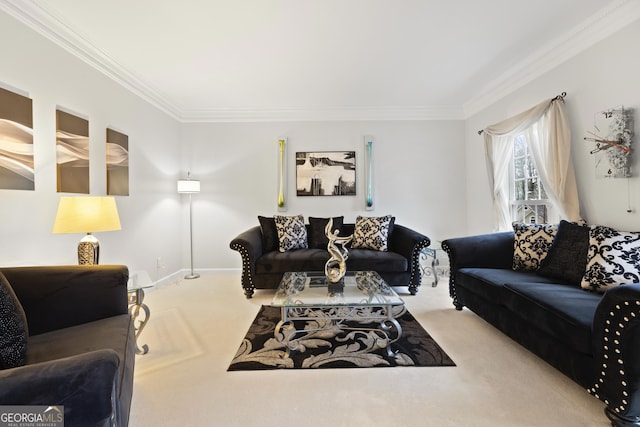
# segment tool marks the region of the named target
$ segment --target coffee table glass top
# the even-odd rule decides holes
[[[329,284],[323,272],[288,272],[284,274],[279,286],[273,299],[271,305],[279,307],[306,307],[365,306],[374,306],[403,305],[404,302],[388,284],[375,271],[353,271],[345,275],[343,284]]]

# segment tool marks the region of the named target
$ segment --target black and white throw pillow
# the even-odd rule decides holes
[[[306,227],[304,223],[304,219],[302,215],[295,216],[274,216],[278,235],[279,247],[279,252],[285,252],[291,250],[307,248],[308,247]]]
[[[27,319],[22,307],[15,294],[11,286],[3,274],[0,272],[0,326],[0,365],[0,369],[6,369],[25,365],[28,335]]]
[[[388,239],[394,223],[395,218],[391,215],[387,215],[382,217],[367,217],[357,216],[354,228],[353,239],[350,246],[355,249],[370,249],[378,251],[388,251]]]
[[[619,231],[609,227],[596,225],[590,227],[589,238],[589,245],[586,270],[581,284],[582,288],[599,292],[603,292],[616,285],[634,283],[640,283],[640,232],[631,232]]]
[[[514,247],[513,270],[524,270],[535,271],[539,269],[541,263],[547,255],[548,251],[552,244],[557,230],[557,225],[553,224],[533,224],[513,223],[514,233]]]

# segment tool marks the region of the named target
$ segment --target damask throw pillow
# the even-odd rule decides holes
[[[586,270],[587,256],[589,244],[589,227],[575,223],[562,220],[558,226],[558,230],[551,246],[548,251],[547,255],[542,262],[538,274],[545,276],[563,280],[570,284],[577,286],[581,286],[582,279]]]
[[[306,227],[304,223],[304,219],[302,215],[295,216],[276,216],[274,217],[278,234],[279,246],[279,252],[285,252],[291,250],[307,248],[308,247]]]
[[[392,215],[388,215],[381,217],[367,217],[357,216],[354,228],[353,239],[350,246],[355,249],[370,249],[378,251],[388,251],[388,238],[391,233],[395,219]]]
[[[630,232],[618,231],[609,227],[596,225],[590,227],[589,238],[589,245],[586,270],[581,284],[582,288],[599,292],[603,292],[612,287],[617,285],[633,283],[640,283],[640,232]]]
[[[11,286],[3,274],[0,272],[0,326],[0,364],[0,369],[6,369],[24,365],[25,364],[28,334],[27,319],[22,307]]]
[[[531,224],[513,223],[514,233],[514,247],[513,270],[524,270],[535,271],[539,269],[542,261],[547,255],[548,251],[552,244],[557,230],[557,225],[547,224]]]

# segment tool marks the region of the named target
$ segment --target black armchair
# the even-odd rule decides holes
[[[0,269],[12,287],[26,314],[29,332],[25,365],[0,371],[0,405],[64,405],[65,426],[127,426],[133,387],[135,347],[134,325],[128,312],[128,295],[127,291],[128,269],[123,266],[58,266],[54,267],[21,267]]]

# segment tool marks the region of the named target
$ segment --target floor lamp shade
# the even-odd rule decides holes
[[[193,261],[193,217],[192,194],[200,193],[200,181],[190,179],[190,172],[187,179],[177,180],[177,192],[181,194],[189,194],[189,228],[190,250],[190,273],[184,276],[185,279],[194,279],[200,277],[200,275],[194,272]]]
[[[114,197],[78,197],[64,196],[60,199],[53,229],[53,234],[87,233],[78,246],[78,264],[98,264],[99,258],[99,240],[91,233],[98,232],[121,230],[121,225]]]
[[[200,192],[200,180],[195,180],[188,179],[186,180],[177,180],[177,192],[183,194],[191,194]]]

